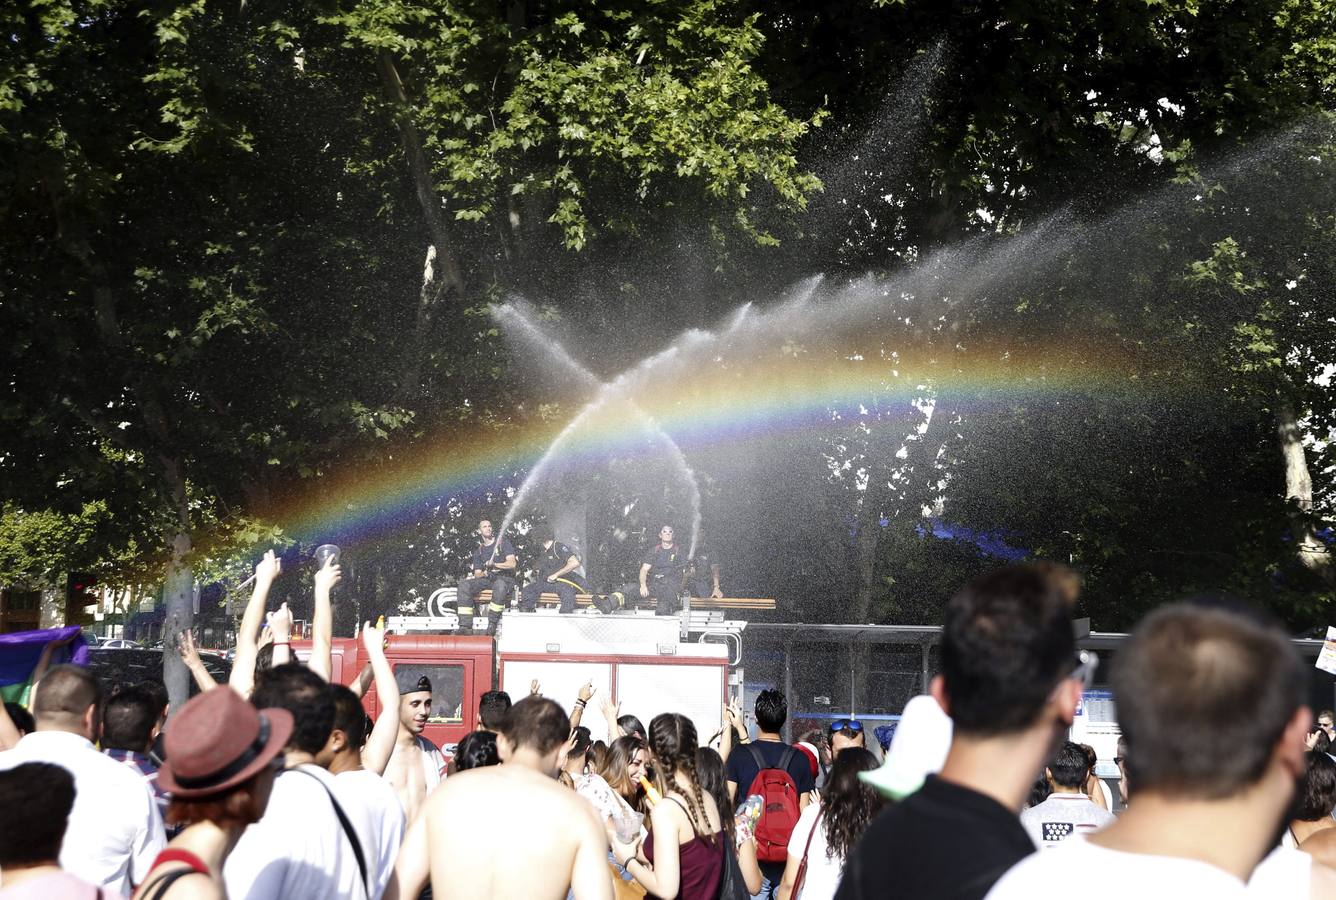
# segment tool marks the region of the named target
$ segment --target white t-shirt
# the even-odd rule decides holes
[[[814,803],[803,810],[791,834],[787,849],[788,856],[801,860],[806,848],[808,865],[802,890],[798,896],[803,900],[832,900],[838,887],[844,863],[843,858],[829,858],[824,822],[818,817],[823,807]],[[810,848],[808,843],[810,834]]]
[[[1039,849],[1051,849],[1073,835],[1091,833],[1106,826],[1114,821],[1114,816],[1094,803],[1083,793],[1070,794],[1055,792],[1042,802],[1021,812],[1020,817],[1021,823]]]
[[[1297,898],[1301,900],[1310,896],[1312,869],[1314,857],[1297,849],[1282,847],[1275,848],[1255,869],[1248,883],[1249,896],[1259,898]]]
[[[328,790],[334,790],[335,779],[329,772],[313,764],[297,767],[315,778],[296,771],[282,772],[276,780],[263,819],[248,827],[225,862],[223,876],[229,900],[321,900],[336,897],[346,900],[362,900],[367,895],[353,851],[333,808]]]
[[[353,823],[362,846],[372,887],[372,899],[382,894],[390,878],[405,827],[405,814],[396,792],[382,776],[367,770],[355,770],[341,773],[334,777],[334,791],[341,805]]]
[[[1070,900],[1076,895],[1082,900],[1128,900],[1132,898],[1175,898],[1208,897],[1212,900],[1236,900],[1250,896],[1244,883],[1227,872],[1205,862],[1173,857],[1123,852],[1100,847],[1078,835],[1070,838],[1051,850],[1030,855],[1009,870],[988,893],[986,900]]]
[[[447,764],[444,756],[436,745],[418,734],[415,739],[421,752],[421,760],[423,769],[425,788],[428,795],[438,786],[445,777]]]
[[[143,880],[156,856],[166,845],[164,828],[151,788],[139,772],[97,751],[88,740],[77,734],[58,731],[38,731],[25,735],[13,749],[0,753],[0,770],[8,770],[26,762],[46,762],[60,765],[73,775],[76,793],[60,855],[61,868],[85,881],[128,896],[133,885]],[[15,815],[13,810],[2,810],[0,815]]]

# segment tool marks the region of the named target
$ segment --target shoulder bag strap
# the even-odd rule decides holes
[[[369,899],[371,894],[368,879],[367,865],[362,847],[352,824],[330,789],[318,776],[298,768],[286,769],[284,775],[288,772],[299,772],[315,780],[325,791],[332,805],[334,811],[351,846],[358,865],[361,877],[361,882]]]
[[[822,809],[817,815],[809,832],[800,865],[796,873],[794,885],[790,894],[791,899],[798,900],[804,883],[808,867],[808,860],[811,844],[816,831],[821,825],[822,816],[824,811]]]
[[[171,871],[151,882],[153,886],[152,890],[145,889],[142,900],[160,900],[175,882],[185,876],[193,874],[203,874],[192,868],[184,868]],[[102,896],[99,888],[99,900]]]

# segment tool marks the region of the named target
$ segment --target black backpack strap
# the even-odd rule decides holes
[[[755,743],[749,743],[745,745],[756,764],[759,773],[770,767],[766,763],[762,755],[755,745]]]
[[[361,882],[368,898],[372,895],[369,887],[367,865],[362,847],[352,824],[330,789],[319,777],[298,767],[285,770],[283,774],[290,772],[299,772],[317,781],[325,791],[332,805],[334,811],[351,846],[358,865],[361,876]]]
[[[790,779],[792,776],[788,767],[798,751],[792,745],[788,745],[779,760],[775,768],[790,774]]]
[[[193,874],[203,874],[192,868],[179,868],[171,871],[150,882],[154,886],[151,891],[146,887],[141,900],[160,900],[175,882],[181,878]],[[102,897],[100,888],[98,898]]]

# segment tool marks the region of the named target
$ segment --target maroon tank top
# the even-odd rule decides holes
[[[707,838],[695,830],[693,825],[694,838],[679,847],[680,877],[679,891],[674,898],[663,898],[663,900],[716,900],[723,872],[725,841],[726,837],[722,832]],[[644,841],[643,849],[646,857],[652,865],[654,858],[654,836],[652,830]],[[675,797],[669,797],[675,802],[686,811],[686,807]]]

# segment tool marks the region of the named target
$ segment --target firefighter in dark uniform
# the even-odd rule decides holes
[[[679,604],[679,598],[689,560],[686,549],[674,543],[674,529],[666,524],[659,533],[659,542],[651,547],[643,558],[639,574],[639,584],[627,584],[595,603],[604,613],[627,607],[627,598],[631,597],[634,606],[634,597],[655,599],[657,615],[675,615]]]
[[[457,610],[461,632],[472,633],[476,597],[483,590],[491,588],[491,601],[488,606],[487,634],[494,634],[514,588],[517,565],[517,553],[506,537],[495,538],[490,520],[480,520],[478,532],[481,540],[471,557],[472,576],[459,583]]]
[[[580,565],[580,559],[568,546],[555,540],[550,527],[538,524],[531,533],[541,544],[542,549],[535,561],[536,578],[522,589],[519,606],[520,610],[530,612],[535,609],[541,594],[545,592],[555,593],[560,601],[560,612],[564,614],[575,612],[576,593],[590,593],[589,588],[580,574],[576,571]]]
[[[720,565],[713,549],[702,539],[698,544],[696,553],[691,560],[687,585],[691,596],[698,598],[723,598],[723,594],[720,582]]]

